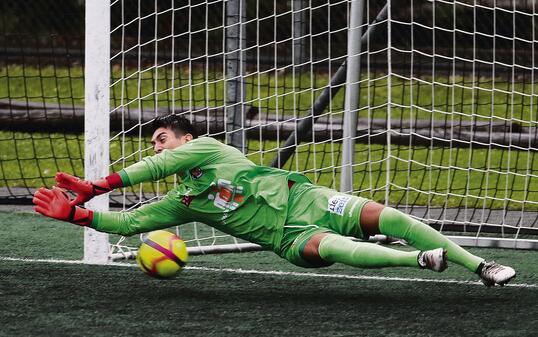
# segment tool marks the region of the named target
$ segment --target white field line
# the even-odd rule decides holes
[[[264,271],[226,268],[214,268],[204,267],[188,266],[184,269],[213,272],[222,272],[240,274],[248,274],[276,276],[289,276],[302,277],[325,278],[341,279],[364,280],[394,281],[405,282],[439,283],[444,284],[454,284],[480,286],[484,286],[480,281],[465,281],[449,279],[437,279],[415,278],[392,277],[356,275],[334,274],[326,274],[307,272]],[[4,257],[0,256],[0,261],[11,261],[31,263],[73,264],[86,264],[81,260],[68,260],[46,259],[32,259],[22,258]],[[538,288],[538,284],[512,283],[506,285],[506,287],[523,288]],[[137,267],[137,265],[133,263],[112,262],[104,266]]]

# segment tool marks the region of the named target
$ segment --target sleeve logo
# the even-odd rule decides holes
[[[194,196],[184,195],[182,198],[181,202],[187,207],[189,207],[191,203],[194,198]]]
[[[343,195],[335,195],[328,200],[328,208],[327,208],[329,212],[337,214],[341,216],[344,214],[344,211],[347,204],[351,198],[351,196]]]

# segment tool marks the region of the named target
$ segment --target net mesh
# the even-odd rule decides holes
[[[346,58],[346,31],[347,1],[328,3],[320,0],[316,6],[303,1],[290,2],[246,1],[211,2],[199,1],[184,5],[178,2],[140,2],[137,7],[118,2],[112,4],[112,103],[112,116],[117,115],[126,126],[113,135],[112,144],[118,143],[119,152],[112,154],[113,168],[119,169],[152,152],[149,140],[152,130],[148,122],[156,116],[168,113],[182,114],[191,120],[203,134],[218,138],[239,148],[255,163],[269,165],[286,139],[296,130],[297,123],[306,116],[317,95],[330,83],[331,75]],[[335,142],[327,131],[332,117],[342,113],[343,94],[324,115],[323,140],[313,139],[299,145],[292,158],[285,163],[285,168],[308,173],[316,181],[330,186],[336,183],[338,152],[333,150]],[[190,244],[203,245],[234,243],[239,242],[199,223],[181,227],[181,234]],[[143,185],[124,192],[124,201],[135,195],[135,202],[157,198],[178,183],[172,179],[156,184]],[[118,51],[116,41],[124,41]]]
[[[409,1],[407,15],[393,14],[391,22],[391,66],[391,143],[400,145],[391,147],[387,166],[390,170],[389,203],[399,205],[423,205],[420,216],[448,230],[456,225],[466,226],[466,230],[481,232],[496,231],[517,236],[535,225],[537,200],[537,169],[534,159],[536,147],[535,79],[535,3],[530,1],[435,1],[431,2]]]
[[[32,193],[35,187],[52,184],[55,172],[59,170],[71,171],[83,176],[82,162],[83,140],[80,133],[83,129],[83,46],[84,18],[83,5],[76,1],[62,3],[46,0],[21,2],[17,1],[1,1],[0,6],[0,203],[30,203]]]
[[[365,0],[362,31],[375,27],[375,32],[366,35],[360,54],[359,98],[352,193],[395,206],[447,232],[454,231],[484,236],[521,237],[535,232],[538,194],[537,169],[534,158],[536,148],[535,39],[536,11],[534,1],[446,1],[406,0],[389,3],[386,16],[379,15],[386,2]],[[111,171],[116,171],[152,153],[150,121],[156,116],[172,113],[183,114],[205,134],[240,148],[254,163],[280,166],[305,173],[316,183],[340,190],[345,84],[333,78],[347,57],[350,1],[185,1],[111,0]],[[61,169],[82,176],[82,103],[81,28],[83,9],[79,2],[50,3],[53,10],[72,20],[54,20],[27,32],[13,17],[23,17],[21,6],[7,0],[2,16],[5,63],[0,71],[0,107],[6,127],[1,131],[0,196],[1,202],[28,201],[34,187],[52,184],[52,174]],[[127,210],[157,199],[178,183],[173,176],[164,181],[136,186],[111,195],[111,204]],[[210,243],[230,239],[198,223],[186,231],[192,238],[204,238]],[[325,90],[331,98],[314,120],[311,116],[313,107]],[[290,145],[291,157],[284,156],[286,140],[294,134],[301,140]],[[34,14],[35,21],[45,16]]]

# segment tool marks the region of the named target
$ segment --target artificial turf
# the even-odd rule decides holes
[[[102,266],[0,259],[0,335],[11,336],[225,336],[446,336],[535,336],[538,310],[538,268],[535,263],[538,252],[494,249],[471,249],[476,254],[514,266],[519,273],[512,287],[487,288],[475,283],[438,283],[425,280],[476,281],[476,276],[453,264],[446,272],[439,274],[428,271],[402,268],[366,270],[337,265],[328,268],[312,270],[297,268],[270,252],[262,252],[191,257],[190,266],[175,279],[167,280],[151,279],[131,264]],[[0,257],[77,260],[81,258],[82,238],[80,228],[29,214],[0,212]]]

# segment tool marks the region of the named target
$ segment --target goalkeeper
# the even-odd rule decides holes
[[[312,184],[304,175],[279,169],[255,165],[236,149],[209,137],[198,138],[196,130],[187,119],[174,115],[154,119],[152,142],[156,154],[107,177],[96,181],[84,181],[60,171],[56,176],[57,186],[51,189],[41,188],[34,195],[35,210],[46,216],[93,228],[98,231],[128,236],[196,221],[202,222],[226,233],[263,246],[296,265],[304,267],[320,267],[338,263],[365,268],[400,266],[431,269],[440,272],[446,269],[448,260],[476,272],[486,286],[503,285],[515,277],[515,269],[485,260],[468,252],[428,226],[399,211],[364,198],[340,193],[334,190]],[[155,181],[176,174],[181,178],[181,183],[160,201],[144,205],[130,212],[94,212],[79,206],[93,197],[120,187],[129,186],[148,181]],[[418,251],[401,251],[366,242],[354,241],[348,237],[363,239],[379,233],[404,240]],[[61,189],[69,190],[77,194],[73,201]]]

